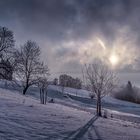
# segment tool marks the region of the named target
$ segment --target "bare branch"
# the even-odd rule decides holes
[[[15,67],[14,71],[17,78],[18,80],[19,78],[21,82],[22,80],[22,84],[24,88],[23,90],[23,94],[25,94],[27,89],[31,86],[39,83],[39,82],[43,80],[41,79],[47,77],[49,74],[49,70],[46,64],[45,66],[40,60],[40,54],[41,54],[39,46],[34,42],[30,41],[26,41],[28,42],[23,45],[22,47],[21,45],[21,49],[16,51],[14,56],[15,58]]]
[[[116,78],[113,72],[113,71],[110,70],[108,66],[104,64],[100,61],[96,61],[92,64],[86,65],[85,66],[86,77],[87,83],[90,89],[93,93],[94,94],[96,95],[97,101],[97,113],[101,114],[101,99],[106,95],[112,92],[113,89],[116,81]]]

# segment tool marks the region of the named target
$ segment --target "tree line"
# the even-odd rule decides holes
[[[73,78],[72,76],[65,74],[63,74],[59,76],[59,85],[62,86],[74,88],[79,89],[83,88],[82,87],[82,81],[78,78]]]

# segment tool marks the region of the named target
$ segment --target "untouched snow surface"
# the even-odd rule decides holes
[[[20,95],[17,91],[11,91],[4,89],[0,89],[0,140],[92,140],[96,139],[101,140],[121,140],[119,139],[128,140],[140,140],[140,124],[132,122],[123,121],[118,119],[111,119],[98,118],[92,114],[88,112],[58,104],[54,103],[48,103],[45,105],[41,105],[39,101],[33,98],[25,96]]]

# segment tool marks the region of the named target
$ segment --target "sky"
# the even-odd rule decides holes
[[[81,73],[82,66],[86,63],[92,63],[97,57],[106,63],[112,68],[122,74],[127,74],[126,79],[129,79],[129,75],[128,73],[132,74],[139,75],[140,69],[140,4],[140,0],[0,0],[0,26],[4,26],[7,27],[14,32],[14,36],[16,41],[16,47],[22,45],[28,40],[32,40],[37,42],[41,49],[42,53],[42,58],[49,67],[52,74],[55,75],[66,72],[73,73]]]

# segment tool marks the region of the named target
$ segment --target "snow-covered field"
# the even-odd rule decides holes
[[[75,109],[63,106],[64,105],[54,104],[49,103],[46,105],[41,105],[39,101],[31,98],[20,95],[21,94],[11,92],[7,90],[1,89],[0,90],[0,138],[6,140],[10,139],[17,140],[31,140],[54,139],[62,139],[74,130],[76,130],[79,126],[83,125],[93,116],[88,113],[83,111],[78,111]]]
[[[128,140],[140,140],[140,124],[133,121],[131,122],[113,118],[103,119],[105,118],[98,118],[91,112],[85,109],[78,107],[66,105],[66,106],[57,100],[57,102],[53,103],[48,103],[45,105],[41,105],[39,101],[35,98],[28,96],[24,96],[13,90],[12,91],[0,88],[0,140],[93,140],[97,139],[104,140],[121,140],[119,139]],[[132,117],[130,113],[131,118],[136,117],[133,113]],[[74,103],[73,99],[72,101],[68,103]],[[125,117],[129,117],[129,113]],[[119,114],[120,112],[115,113]]]

